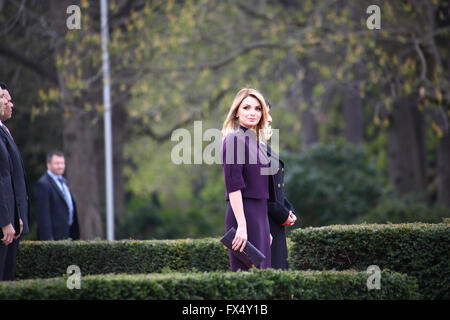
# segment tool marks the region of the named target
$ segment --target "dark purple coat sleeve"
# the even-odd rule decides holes
[[[222,163],[224,175],[225,185],[227,194],[245,188],[246,186],[243,175],[244,164],[237,164],[237,147],[236,136],[231,135],[225,138],[223,142],[222,149]],[[233,152],[234,156],[233,159],[227,159],[227,153]],[[236,143],[228,143],[227,147],[227,139],[234,139]],[[226,150],[229,148],[234,148],[234,150]]]

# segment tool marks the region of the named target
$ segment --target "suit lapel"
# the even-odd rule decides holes
[[[10,133],[7,132],[3,124],[1,127],[0,125],[0,130],[5,138],[6,138],[7,141],[8,139],[8,143],[15,146],[15,143]]]
[[[4,125],[0,126],[0,133],[4,140],[7,145],[12,145],[12,141],[13,142],[10,135],[7,133],[3,126]]]
[[[4,137],[7,141],[6,142],[11,146],[12,150],[17,156],[20,159],[22,167],[22,170],[24,173],[25,174],[24,166],[22,156],[21,158],[19,150],[15,142],[10,133],[9,133],[5,130],[4,126],[1,126],[0,129]],[[27,180],[26,178],[25,176],[25,180]]]
[[[63,193],[59,186],[58,186],[52,177],[47,173],[46,174],[47,179],[49,182],[53,187],[59,195],[65,204],[68,209],[68,206]]]

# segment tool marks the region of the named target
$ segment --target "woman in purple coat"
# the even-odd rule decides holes
[[[274,178],[268,174],[269,159],[263,148],[260,148],[260,142],[267,139],[267,129],[268,110],[262,95],[257,90],[244,88],[239,91],[235,97],[223,126],[222,132],[225,136],[222,147],[222,157],[226,194],[225,198],[229,203],[226,214],[225,221],[227,231],[234,226],[236,230],[236,235],[232,243],[232,250],[229,250],[231,271],[244,270],[249,268],[236,258],[233,251],[243,251],[248,240],[266,256],[259,268],[262,269],[271,267],[271,238],[268,219],[267,206],[267,200],[274,197],[276,190],[269,190],[269,180]]]

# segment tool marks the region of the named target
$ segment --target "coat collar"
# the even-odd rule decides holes
[[[46,172],[45,174],[49,182],[57,192],[60,196],[66,205],[68,207],[67,203],[60,187],[57,185],[55,180]]]
[[[268,144],[266,147],[267,148],[267,152],[268,156],[279,161],[284,168],[284,163],[282,159],[280,158],[279,153],[278,155],[275,151],[274,152]]]
[[[244,131],[245,132],[249,129],[244,126],[240,125],[240,129]]]

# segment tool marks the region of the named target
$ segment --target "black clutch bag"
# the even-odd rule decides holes
[[[233,228],[229,229],[221,240],[221,241],[227,248],[231,250],[234,255],[248,267],[250,268],[254,266],[258,267],[265,258],[265,255],[259,250],[248,240],[242,252],[233,250],[232,247],[232,242],[235,236],[236,232],[235,228],[231,227]]]

